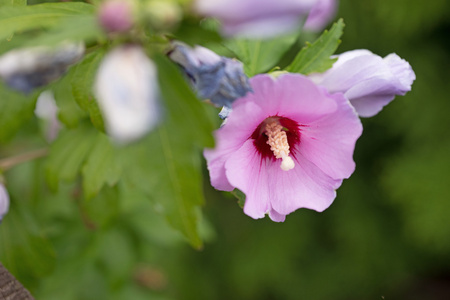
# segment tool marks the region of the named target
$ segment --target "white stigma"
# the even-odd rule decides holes
[[[294,160],[289,156],[286,156],[282,157],[282,162],[280,166],[283,171],[288,171],[294,168],[295,166]]]
[[[289,156],[290,151],[290,147],[288,141],[286,132],[280,124],[276,121],[272,121],[265,126],[265,132],[268,137],[267,144],[271,146],[271,150],[276,158],[279,159],[281,158],[282,160],[280,167],[283,171],[288,171],[294,168],[295,166],[294,160]]]

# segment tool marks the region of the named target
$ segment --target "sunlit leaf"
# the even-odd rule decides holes
[[[40,35],[39,37],[30,40],[23,46],[36,46],[40,45],[51,46],[68,40],[73,41],[84,41],[85,43],[89,43],[103,36],[103,32],[99,25],[96,15],[74,15],[66,18],[56,27]]]
[[[80,2],[64,2],[62,3],[47,3],[28,6],[8,6],[0,7],[0,39],[6,38],[15,32],[33,29],[47,28],[58,25],[61,21],[70,16],[79,15],[86,15],[93,14],[96,8],[92,5]]]
[[[26,6],[27,4],[27,0],[0,0],[0,7],[7,6]]]
[[[337,23],[335,23],[329,31],[325,31],[314,43],[310,44],[308,43],[297,55],[292,63],[285,69],[288,71],[294,73],[308,74],[316,72],[323,72],[330,68],[336,60],[329,57],[336,51],[336,50],[340,43],[340,38],[343,33],[344,23],[341,18]]]
[[[246,73],[250,77],[269,70],[274,67],[281,58],[289,49],[297,39],[299,33],[297,33],[266,40],[252,40],[238,39],[225,42],[225,46],[235,53],[238,59],[244,63],[244,69]]]

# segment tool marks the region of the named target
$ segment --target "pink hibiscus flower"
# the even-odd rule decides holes
[[[355,165],[352,157],[356,141],[362,133],[362,125],[352,106],[342,93],[330,94],[323,88],[318,86],[306,77],[296,74],[285,74],[275,79],[268,75],[258,75],[250,80],[254,92],[233,102],[233,111],[227,119],[227,123],[215,132],[216,148],[204,150],[212,184],[217,190],[230,191],[237,188],[246,194],[244,212],[252,218],[263,218],[267,212],[271,219],[278,222],[284,221],[286,215],[300,208],[305,208],[321,211],[325,210],[335,199],[337,189],[341,184],[344,178],[348,178],[354,171]]]

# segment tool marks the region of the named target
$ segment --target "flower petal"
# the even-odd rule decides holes
[[[337,109],[337,105],[335,101],[326,95],[322,89],[316,85],[307,77],[297,74],[284,74],[275,79],[266,75],[259,75],[254,77],[250,80],[254,93],[249,95],[244,101],[253,101],[261,107],[266,112],[266,117],[276,115],[278,115],[296,120],[302,123],[308,123],[313,121],[333,112]]]
[[[263,218],[270,209],[270,196],[269,181],[266,162],[262,161],[253,144],[253,140],[247,140],[242,146],[242,147],[233,153],[226,162],[225,166],[226,170],[226,175],[231,185],[239,189],[246,194],[246,199],[244,207],[244,212],[251,217],[256,219]]]
[[[246,201],[244,207],[244,212],[253,218],[262,218],[268,212],[274,221],[282,221],[284,216],[300,208],[306,208],[321,211],[325,210],[333,201],[336,195],[335,189],[339,187],[343,180],[334,180],[328,176],[306,159],[300,155],[296,160],[296,166],[291,171],[285,171],[281,170],[280,165],[281,161],[262,160],[255,148],[252,140],[247,140],[241,148],[230,156],[226,162],[225,166],[226,170],[226,175],[231,185],[236,187],[246,194]]]
[[[362,133],[362,125],[354,109],[346,98],[340,93],[329,96],[334,98],[339,105],[336,112],[309,124],[301,129],[301,137],[299,149],[301,154],[328,175],[334,179],[347,178],[352,174],[355,168],[355,163],[352,159],[356,141]]]
[[[258,124],[265,118],[259,106],[252,102],[243,102],[242,105],[237,106],[233,111],[233,118],[228,118],[226,125],[222,127],[215,132],[216,146],[214,149],[207,149],[204,151],[204,155],[207,161],[207,166],[210,173],[210,178],[212,186],[220,190],[231,191],[235,188],[230,185],[225,174],[225,161],[247,141]]]
[[[319,0],[313,7],[305,23],[304,28],[311,31],[319,31],[323,30],[326,25],[333,19],[336,13],[337,7],[337,0]]]
[[[279,0],[275,1],[271,0],[195,0],[195,10],[202,15],[216,18],[220,20],[223,26],[223,30],[226,35],[231,35],[245,37],[268,37],[294,30],[300,25],[301,17],[307,15],[311,9],[319,0]]]
[[[338,61],[334,64],[332,68],[322,74],[314,74],[309,76],[314,82],[327,88],[330,93],[341,92],[349,99],[351,103],[356,109],[359,115],[363,117],[369,117],[374,115],[380,111],[384,106],[394,99],[396,95],[404,95],[407,91],[411,90],[411,85],[415,79],[415,75],[409,63],[399,57],[395,54],[390,54],[383,59],[367,50],[354,50],[339,55]]]
[[[342,184],[342,179],[338,180],[333,179],[323,172],[307,159],[300,154],[295,157],[295,167],[288,171],[281,170],[278,160],[268,166],[266,172],[270,179],[269,183],[270,203],[273,210],[282,215],[286,215],[300,208],[307,208],[321,212],[330,206],[336,196],[336,189]]]
[[[269,212],[269,217],[270,217],[272,221],[277,222],[284,222],[286,217],[286,215],[279,214],[279,213],[272,209]]]

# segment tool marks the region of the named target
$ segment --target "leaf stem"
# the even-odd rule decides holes
[[[42,148],[25,153],[10,157],[5,158],[0,160],[0,170],[2,171],[6,171],[15,166],[22,163],[26,162],[46,156],[48,153],[48,149],[46,148]]]

